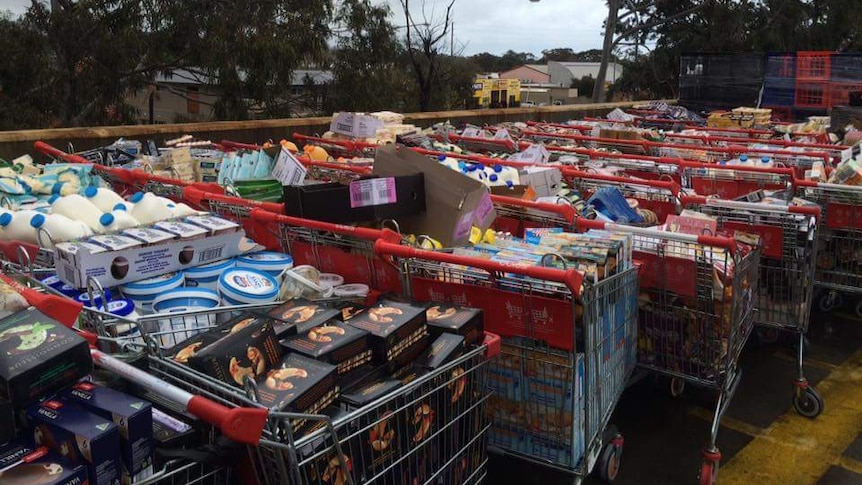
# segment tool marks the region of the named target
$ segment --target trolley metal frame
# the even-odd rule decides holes
[[[856,295],[862,294],[862,215],[862,187],[841,185],[803,180],[796,180],[797,195],[802,198],[819,204],[822,209],[820,228],[818,257],[815,275],[815,285],[823,290],[818,297],[816,306],[820,311],[829,312],[843,304],[842,293]],[[862,302],[857,301],[854,306],[855,314],[862,317]]]
[[[715,485],[721,456],[716,443],[720,422],[735,393],[741,377],[739,357],[753,327],[754,315],[753,300],[758,278],[759,250],[755,249],[741,255],[733,239],[713,236],[681,234],[579,219],[578,225],[581,230],[598,229],[633,235],[634,241],[634,258],[640,262],[640,292],[638,365],[646,370],[671,377],[671,393],[680,394],[686,382],[714,390],[717,396],[708,444],[704,450],[700,476],[702,485]],[[729,275],[729,279],[716,279],[716,268]]]
[[[768,330],[779,330],[793,333],[796,340],[797,368],[792,399],[794,407],[799,414],[811,418],[817,417],[823,409],[823,399],[805,377],[803,356],[805,347],[805,335],[808,328],[814,285],[814,273],[817,260],[820,208],[816,206],[782,206],[729,201],[699,196],[682,198],[682,206],[715,217],[719,229],[751,233],[760,236],[760,251],[758,287],[754,301],[756,310],[754,322],[761,327],[759,333],[761,339],[767,342],[775,342],[779,334]]]
[[[595,284],[584,283],[583,275],[572,268],[564,270],[540,267],[521,267],[443,252],[422,250],[380,240],[374,245],[378,254],[395,257],[401,266],[408,292],[414,299],[462,304],[484,309],[486,327],[504,337],[502,356],[490,365],[491,385],[494,391],[494,425],[489,436],[489,445],[507,454],[572,474],[578,484],[597,464],[600,477],[611,479],[617,474],[624,439],[607,423],[635,365],[637,270],[633,268],[619,273]]]

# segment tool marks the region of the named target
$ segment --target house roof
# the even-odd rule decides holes
[[[547,75],[549,73],[547,64],[527,64],[523,66],[526,67]]]

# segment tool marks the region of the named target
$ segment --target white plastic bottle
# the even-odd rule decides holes
[[[36,237],[37,243],[46,248],[53,249],[54,243],[64,242],[83,239],[93,235],[92,229],[84,223],[80,221],[76,221],[60,214],[36,214],[30,219],[30,223],[35,229],[37,233]]]
[[[762,156],[760,160],[760,163],[756,165],[761,168],[771,168],[775,165],[774,164],[771,159],[767,156]]]
[[[509,185],[507,186],[517,185],[520,183],[518,171],[516,168],[497,164],[493,166],[493,170],[497,175],[499,181],[501,181],[500,185]]]
[[[63,197],[55,196],[51,198],[52,213],[63,215],[70,219],[83,222],[89,226],[94,232],[98,234],[102,228],[99,220],[103,212],[98,209],[95,205],[85,198],[76,194],[72,194]]]
[[[171,216],[174,218],[179,218],[186,217],[192,215],[196,215],[200,212],[183,203],[178,203],[174,204],[170,204],[175,206],[171,207],[173,215]]]
[[[738,164],[736,165],[743,166],[752,166],[752,162],[749,160],[748,156],[743,154],[738,157]]]
[[[102,212],[111,212],[116,204],[124,202],[122,198],[113,191],[109,189],[93,187],[87,187],[83,192],[83,195]]]
[[[38,214],[37,212],[28,210],[18,210],[20,211],[5,213],[0,216],[0,224],[3,228],[3,235],[6,240],[26,242],[33,244],[37,244],[36,234],[37,229],[31,225],[31,221],[32,217]]]
[[[100,221],[103,227],[103,232],[108,233],[113,233],[139,226],[139,222],[127,212],[123,210],[117,210],[106,213],[101,216]]]
[[[131,213],[133,218],[143,225],[148,225],[159,221],[166,220],[172,217],[173,211],[168,205],[169,200],[157,196],[151,193],[138,192],[131,197],[130,201],[135,204],[134,208]]]
[[[0,207],[0,217],[4,214],[14,214],[14,211],[12,211],[4,207]],[[0,225],[0,240],[2,240],[6,239],[5,234],[5,226]]]
[[[124,201],[118,203],[111,207],[111,211],[118,210],[123,210],[131,214],[135,206],[135,204],[129,201],[124,200]]]

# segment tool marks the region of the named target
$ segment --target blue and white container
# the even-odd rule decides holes
[[[136,343],[143,344],[144,340],[141,336],[139,325],[136,323],[131,323],[128,321],[136,321],[139,316],[135,309],[134,301],[126,298],[112,300],[107,303],[107,312],[118,317],[118,322],[113,325],[109,326],[109,330],[115,337]]]
[[[287,254],[269,251],[262,251],[236,257],[236,267],[241,268],[247,268],[265,272],[274,277],[279,277],[285,270],[293,268],[294,262],[291,256]]]
[[[263,304],[275,301],[279,292],[279,285],[275,277],[266,272],[245,268],[232,268],[223,273],[219,279],[218,288],[220,294],[225,305],[229,306],[251,304]]]
[[[41,279],[40,282],[47,287],[58,290],[64,285],[63,281],[56,275],[51,275]]]
[[[234,267],[235,263],[235,259],[228,259],[226,260],[218,261],[196,267],[189,268],[184,271],[185,275],[185,287],[206,289],[218,292],[218,282],[219,278],[223,272]]]
[[[94,307],[98,309],[102,309],[105,307],[105,303],[111,301],[112,297],[112,292],[108,289],[104,289],[104,296],[97,290],[93,291],[93,301],[91,301],[89,292],[85,291],[76,296],[74,299],[82,304],[86,307]]]
[[[152,310],[152,304],[154,299],[161,294],[183,286],[185,281],[183,272],[175,272],[128,284],[120,287],[122,294],[133,301],[137,309],[142,313],[150,313]]]
[[[178,288],[157,296],[153,301],[152,306],[154,313],[160,315],[208,310],[218,307],[220,303],[220,298],[217,292],[212,290],[199,288]],[[215,315],[209,314],[202,315],[187,315],[161,319],[159,323],[159,339],[163,347],[171,347],[215,325]]]

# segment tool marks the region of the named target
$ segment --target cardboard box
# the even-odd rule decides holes
[[[375,306],[371,307],[365,312],[350,320],[347,324],[366,331],[370,333],[375,363],[380,364],[386,364],[397,362],[400,354],[409,352],[411,348],[421,346],[425,340],[427,333],[425,306],[388,300],[382,300]]]
[[[121,457],[123,468],[123,482],[129,484],[147,478],[153,474],[152,419],[152,405],[148,402],[105,387],[88,382],[80,382],[60,394],[60,399],[78,404],[93,413],[107,419],[111,419],[118,427],[120,434]]]
[[[278,367],[259,377],[257,381],[258,402],[269,408],[281,411],[308,414],[317,414],[334,402],[338,395],[337,370],[335,366],[314,360],[297,353],[287,355]],[[290,421],[294,432],[299,433],[312,424],[303,419],[294,419]]]
[[[69,461],[56,453],[45,448],[39,448],[28,453],[22,457],[25,461],[3,471],[0,475],[0,483],[7,485],[79,485],[88,483],[88,473],[86,468],[82,465]]]
[[[415,364],[419,367],[433,371],[442,367],[458,358],[463,353],[465,338],[458,335],[443,333],[433,340],[430,346],[416,359]]]
[[[286,215],[335,223],[349,223],[378,221],[395,218],[400,219],[407,216],[415,216],[426,211],[426,202],[424,177],[420,172],[407,175],[392,177],[371,177],[353,181],[348,185],[336,182],[305,185],[288,185],[283,187],[283,198]]]
[[[384,122],[378,118],[362,113],[340,112],[334,114],[330,126],[329,130],[338,134],[356,138],[372,138],[376,136],[378,130],[384,127]]]
[[[175,362],[182,364],[188,364],[189,359],[195,355],[203,348],[219,340],[213,333],[207,332],[203,332],[194,335],[171,348],[164,351],[164,355]]]
[[[426,210],[422,215],[405,217],[397,219],[403,233],[427,234],[448,247],[460,245],[468,241],[471,227],[476,219],[477,210],[482,209],[484,220],[477,224],[483,231],[491,225],[496,217],[493,207],[485,208],[482,203],[488,199],[488,191],[485,185],[408,149],[389,145],[377,149],[373,169],[374,176],[401,176],[422,173],[424,177],[426,205]]]
[[[432,337],[436,338],[445,333],[455,334],[464,337],[466,346],[471,346],[479,344],[483,341],[484,331],[483,311],[477,308],[463,307],[440,303],[435,303],[426,310],[427,323],[429,332]]]
[[[245,377],[257,379],[271,369],[277,366],[281,360],[281,349],[270,320],[261,318],[251,317],[229,326],[223,326],[216,330],[217,341],[200,349],[188,359],[189,366],[222,381],[242,387]]]
[[[243,229],[232,222],[233,226],[221,229],[206,227],[209,231],[209,237],[186,239],[175,238],[158,244],[147,245],[137,242],[122,249],[92,251],[90,246],[76,243],[57,243],[55,253],[56,271],[61,280],[76,288],[85,288],[88,277],[92,277],[105,287],[112,287],[129,283],[227,258],[253,250],[257,245],[246,240]],[[201,220],[222,220],[218,218],[197,217]],[[114,240],[122,236],[111,236]]]
[[[10,400],[0,399],[0,443],[5,443],[14,440],[17,435],[17,425],[15,417],[15,410]]]
[[[519,171],[519,184],[531,187],[535,193],[535,197],[544,197],[556,195],[559,190],[563,187],[561,171],[557,168],[553,167],[528,167]]]
[[[282,346],[289,352],[296,352],[320,361],[336,365],[339,377],[344,376],[351,371],[371,361],[372,355],[368,332],[350,326],[343,323],[331,323],[315,327],[303,333],[281,341]]]
[[[334,308],[327,304],[318,302],[314,302],[304,299],[297,299],[288,301],[268,311],[267,315],[275,320],[274,327],[279,338],[283,338],[300,333],[306,332],[312,328],[319,326],[333,319],[341,319],[343,314],[342,310]]]
[[[28,440],[21,439],[0,444],[0,470],[7,468],[22,460],[26,455],[33,451],[34,447]]]
[[[76,333],[32,307],[0,320],[0,398],[9,400],[16,405],[24,405],[70,384],[89,374],[93,370],[93,366],[88,343]]]
[[[27,408],[26,413],[28,422],[33,429],[33,436],[36,444],[46,446],[69,460],[84,464],[87,468],[91,485],[119,485],[121,476],[120,437],[118,428],[111,421],[89,412],[79,406],[54,400],[50,400],[40,403],[34,404]]]

